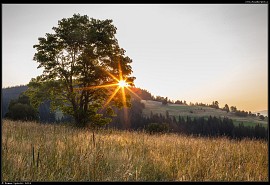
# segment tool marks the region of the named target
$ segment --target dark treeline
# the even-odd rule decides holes
[[[151,114],[149,117],[143,118],[143,123],[147,126],[145,127],[153,129],[152,123],[156,123],[166,125],[165,131],[168,131],[180,133],[188,135],[192,135],[212,137],[226,136],[230,138],[237,139],[248,138],[263,139],[268,140],[268,129],[264,127],[260,124],[258,124],[254,127],[248,126],[244,126],[242,123],[237,126],[234,125],[232,119],[225,117],[224,118],[218,117],[219,118],[210,116],[207,118],[202,117],[194,118],[188,117],[190,116],[185,117],[179,116],[177,121],[175,116],[169,116],[167,111],[166,116],[159,114]],[[153,130],[149,130],[150,132]]]

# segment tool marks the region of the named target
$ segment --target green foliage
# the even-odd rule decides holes
[[[237,110],[236,106],[232,106],[230,107],[231,111],[232,112],[236,112]]]
[[[116,31],[116,27],[112,24],[112,20],[105,20],[89,19],[87,15],[82,16],[75,14],[70,18],[64,18],[58,22],[58,27],[53,27],[54,33],[47,33],[45,37],[38,38],[39,44],[33,45],[37,51],[34,56],[34,60],[39,63],[38,68],[44,68],[42,75],[32,79],[28,85],[29,88],[27,93],[31,98],[32,105],[37,108],[40,103],[46,100],[50,100],[51,106],[53,110],[58,108],[65,114],[73,116],[78,126],[85,126],[87,123],[92,124],[103,125],[111,120],[98,113],[104,108],[103,105],[114,91],[114,88],[94,88],[96,87],[118,83],[113,77],[119,78],[121,76],[132,85],[135,78],[129,76],[132,72],[130,64],[133,61],[127,56],[125,56],[125,50],[119,47],[117,39],[115,37]],[[122,101],[123,101],[122,95],[119,91],[112,100],[117,107],[123,107]],[[106,108],[110,109],[111,104]],[[126,101],[130,100],[127,96]]]
[[[38,120],[38,114],[36,110],[30,104],[30,102],[29,97],[23,94],[21,94],[18,99],[12,100],[11,100],[8,108],[8,112],[5,115],[5,117],[13,120],[21,120],[25,121],[29,120]]]
[[[263,119],[264,121],[265,117],[264,115],[260,115],[259,117],[262,121]]]
[[[162,105],[168,105],[168,98],[167,97],[162,101]]]

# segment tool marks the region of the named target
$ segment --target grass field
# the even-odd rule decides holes
[[[46,125],[30,122],[18,122],[3,120],[2,125],[2,181],[20,181],[125,181],[268,181],[268,143],[264,141],[252,140],[246,140],[238,141],[225,138],[218,138],[214,139],[206,138],[199,138],[174,134],[150,135],[143,132],[137,132],[113,130],[100,130],[95,133],[95,142],[93,142],[92,132],[87,129],[78,129],[63,125]]]
[[[231,113],[228,113],[219,109],[215,109],[210,107],[196,106],[179,105],[175,104],[169,104],[166,106],[162,105],[162,103],[160,102],[148,100],[141,100],[143,101],[141,102],[145,104],[145,109],[143,110],[143,114],[147,116],[149,116],[151,112],[151,110],[153,114],[157,114],[156,113],[165,115],[166,111],[168,111],[170,116],[175,116],[178,121],[178,115],[184,116],[184,117],[188,116],[192,118],[197,117],[203,117],[207,118],[210,116],[223,117],[225,116],[233,120],[235,125],[237,125],[242,122],[246,126],[254,126],[259,123],[266,127],[268,126],[268,122],[266,121],[259,120],[259,118],[249,117],[238,117]]]

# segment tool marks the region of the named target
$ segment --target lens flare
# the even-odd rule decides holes
[[[118,86],[122,88],[126,87],[127,85],[128,87],[128,83],[126,81],[122,80],[121,79],[118,83]]]
[[[125,91],[126,89],[134,95],[141,100],[141,98],[134,92],[129,87],[132,82],[129,82],[125,80],[127,79],[123,79],[121,66],[119,61],[118,66],[119,74],[119,78],[115,77],[114,75],[109,72],[105,70],[103,71],[106,73],[110,76],[117,82],[115,83],[100,85],[85,87],[80,87],[74,88],[74,90],[81,91],[85,91],[93,89],[104,88],[112,88],[113,86],[117,86],[116,87],[113,92],[109,97],[107,100],[103,105],[103,110],[107,107],[116,95],[121,88],[122,100],[122,101],[124,108],[124,119],[128,124],[127,106],[126,97],[126,93]]]

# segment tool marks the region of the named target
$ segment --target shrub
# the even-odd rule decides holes
[[[164,123],[160,124],[161,123],[151,123],[146,126],[146,131],[150,133],[150,134],[159,133],[164,133],[169,131],[169,127],[168,124]]]

